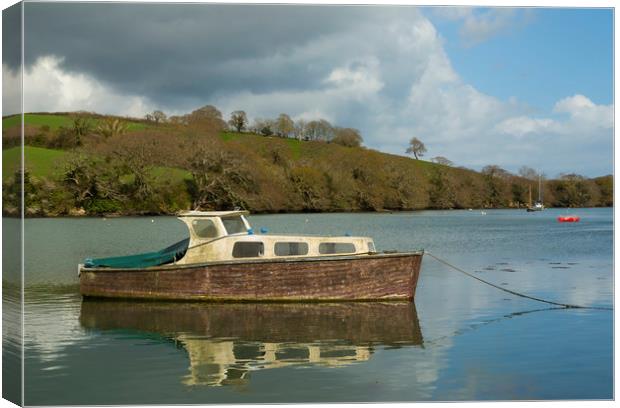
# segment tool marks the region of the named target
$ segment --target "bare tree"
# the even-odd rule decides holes
[[[496,177],[505,179],[511,176],[509,172],[497,165],[488,165],[484,167],[483,167],[481,171],[481,173],[487,176],[494,178]]]
[[[523,166],[519,169],[518,173],[520,176],[529,180],[537,180],[538,178],[538,173],[532,168],[527,166]]]
[[[430,160],[438,164],[440,164],[446,166],[453,166],[454,163],[450,160],[442,156],[438,156],[433,158]]]
[[[106,162],[100,159],[93,159],[93,157],[82,153],[79,153],[70,157],[65,163],[65,167],[62,177],[62,182],[66,189],[72,196],[78,206],[83,207],[93,200],[99,198],[118,200],[122,200],[123,196],[120,191],[119,174],[110,168],[104,169],[101,168],[107,166]]]
[[[309,140],[324,141],[328,141],[332,139],[334,135],[334,129],[328,121],[324,119],[314,120],[307,123],[306,128],[306,136]]]
[[[287,114],[283,113],[278,116],[275,122],[275,129],[278,136],[283,137],[288,137],[295,129],[293,120]]]
[[[319,122],[319,128],[320,140],[327,141],[329,141],[333,139],[334,135],[334,128],[329,121],[328,121],[324,119],[320,119]]]
[[[159,123],[163,123],[166,121],[167,117],[167,116],[164,112],[159,110],[155,110],[151,115],[152,119],[155,123],[157,126]]]
[[[308,140],[317,140],[318,131],[319,123],[318,121],[312,120],[306,124],[305,131],[305,138]]]
[[[305,139],[305,135],[307,123],[304,119],[298,119],[295,123],[294,134],[295,138],[299,140]]]
[[[406,151],[407,154],[413,154],[416,160],[417,160],[425,154],[427,150],[423,142],[418,139],[417,137],[413,137],[409,142],[409,146]]]
[[[73,133],[75,136],[75,143],[78,147],[82,145],[82,138],[88,134],[89,134],[93,127],[93,123],[86,117],[82,116],[78,116],[73,119],[72,128]]]
[[[168,117],[169,124],[170,123],[174,125],[186,125],[188,124],[187,117],[186,115],[181,116],[175,115]]]
[[[270,136],[274,133],[275,125],[274,121],[269,119],[264,119],[256,118],[252,127],[252,131],[258,134],[262,134],[264,136]]]
[[[331,142],[349,147],[359,147],[363,140],[359,130],[352,128],[335,128],[335,135]]]
[[[129,174],[133,176],[133,180],[130,185],[127,194],[131,197],[141,201],[149,200],[155,193],[153,174],[152,176],[153,151],[151,147],[139,140],[131,138],[129,142],[121,145],[117,145],[112,151],[112,157],[117,159],[119,166],[123,169],[122,174]]]
[[[211,105],[207,105],[191,112],[187,117],[187,121],[189,125],[197,125],[204,126],[219,130],[224,129],[226,124],[223,119],[220,111],[215,107]]]
[[[244,130],[248,123],[248,119],[246,114],[243,110],[238,110],[231,113],[230,119],[228,122],[230,126],[234,128],[238,133]]]
[[[231,209],[237,207],[246,208],[247,204],[243,197],[245,193],[254,191],[257,187],[255,182],[251,176],[252,172],[247,167],[242,160],[231,154],[223,151],[200,150],[190,159],[188,164],[195,184],[195,189],[192,206],[196,209]]]

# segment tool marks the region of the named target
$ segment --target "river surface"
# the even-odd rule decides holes
[[[34,219],[25,220],[25,403],[29,405],[181,404],[296,402],[531,400],[562,399],[613,399],[613,311],[560,308],[515,296],[479,282],[424,256],[415,303],[268,304],[220,304],[101,301],[82,301],[77,288],[77,264],[87,257],[104,257],[160,249],[185,237],[185,225],[171,217],[122,218]],[[374,214],[307,214],[250,216],[255,231],[265,226],[269,232],[373,236],[378,250],[423,249],[503,288],[562,303],[613,307],[613,209],[577,209],[580,223],[562,224],[555,219],[567,210],[550,210],[539,213],[512,210],[432,211]],[[5,335],[3,346],[6,359],[20,339]],[[16,226],[17,220],[4,219],[5,230]],[[10,300],[4,297],[5,312],[11,308]],[[5,264],[5,281],[11,276]]]

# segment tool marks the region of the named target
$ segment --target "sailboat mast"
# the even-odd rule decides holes
[[[542,204],[542,177],[543,176],[539,175],[539,181],[538,198],[538,202],[541,202]]]

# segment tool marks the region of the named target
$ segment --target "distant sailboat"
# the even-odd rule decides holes
[[[532,206],[531,197],[531,187],[530,185],[529,194],[529,200],[528,205],[527,212],[541,211],[544,210],[544,207],[542,195],[542,178],[540,174],[539,176],[539,177],[538,200]]]

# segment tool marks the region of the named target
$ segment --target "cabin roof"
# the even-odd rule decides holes
[[[197,211],[193,210],[191,211],[185,211],[178,214],[178,217],[224,217],[238,215],[248,215],[249,211],[242,210],[224,211]]]

